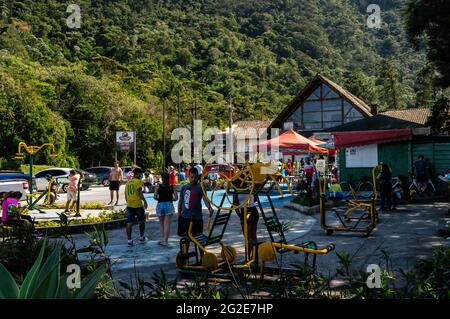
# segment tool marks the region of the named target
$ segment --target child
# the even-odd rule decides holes
[[[50,185],[50,188],[48,197],[46,196],[44,203],[44,204],[51,205],[56,201],[57,197],[58,188],[58,184],[56,181],[56,179],[49,174],[48,175],[47,173],[46,178]]]

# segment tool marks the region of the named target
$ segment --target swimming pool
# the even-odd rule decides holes
[[[292,199],[292,195],[286,191],[282,198],[278,191],[275,190],[270,193],[273,204],[276,208],[281,208],[286,203],[290,202]],[[148,193],[143,195],[146,199],[149,207],[156,207],[157,202],[154,198],[154,193]],[[213,203],[219,205],[222,199],[225,192],[224,190],[219,190],[214,193],[213,200],[212,198]],[[269,202],[266,195],[264,193],[260,193],[259,198],[264,209],[270,206]],[[208,197],[211,198],[212,191],[208,191]],[[178,201],[174,201],[174,206],[178,205]],[[225,198],[225,205],[230,206],[226,204],[228,200]],[[204,202],[202,207],[206,208]],[[231,197],[228,199],[232,201]]]

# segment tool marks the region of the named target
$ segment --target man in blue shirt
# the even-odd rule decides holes
[[[203,231],[202,198],[212,215],[213,209],[209,201],[204,195],[200,184],[198,183],[199,179],[199,174],[196,167],[192,167],[189,171],[190,184],[184,185],[180,193],[180,198],[178,204],[178,236],[186,236],[189,228],[190,222],[193,222],[192,234],[202,233]]]

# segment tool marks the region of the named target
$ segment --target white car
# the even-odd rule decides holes
[[[50,168],[41,171],[35,175],[35,180],[37,191],[42,192],[40,191],[45,191],[48,185],[48,181],[46,177],[48,175],[55,177],[58,183],[61,184],[61,189],[63,192],[67,192],[68,184],[69,183],[68,178],[71,168]],[[76,169],[78,174],[82,173],[83,175],[84,181],[91,182],[94,184],[97,182],[96,175],[82,170]],[[82,190],[85,190],[89,188],[89,185],[83,185]]]
[[[29,182],[25,180],[0,180],[0,192],[4,192],[19,191],[23,194],[21,200],[25,200],[26,199],[26,195],[29,194]]]

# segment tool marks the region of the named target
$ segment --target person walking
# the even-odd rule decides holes
[[[169,174],[163,172],[162,177],[162,184],[158,186],[154,193],[154,197],[158,202],[156,208],[156,215],[158,216],[160,223],[160,239],[159,244],[163,246],[168,246],[168,239],[170,235],[170,227],[173,215],[174,215],[174,210],[173,201],[178,201],[178,195],[175,186],[169,184]]]
[[[66,205],[64,213],[69,214],[74,211],[74,209],[77,199],[78,185],[81,178],[81,177],[74,169],[70,170],[68,180],[69,178],[69,182],[67,190],[67,198]]]
[[[133,241],[131,237],[132,233],[132,228],[133,222],[137,219],[139,226],[140,234],[139,241],[143,242],[147,239],[144,235],[145,229],[145,211],[148,207],[147,201],[144,197],[143,192],[143,183],[142,179],[143,173],[142,169],[138,167],[133,169],[133,178],[126,183],[125,190],[125,197],[127,205],[126,209],[127,213],[127,223],[126,228],[128,243],[127,241],[128,246],[133,246]]]
[[[381,167],[381,171],[377,178],[379,182],[380,187],[381,211],[391,211],[392,181],[392,174],[390,169],[388,165],[382,162]]]
[[[199,179],[199,172],[196,167],[192,167],[189,172],[189,176],[190,184],[184,185],[181,190],[180,194],[180,198],[178,202],[178,236],[182,237],[187,235],[191,221],[193,222],[192,233],[193,234],[203,233],[203,218],[201,201],[203,200],[211,215],[213,213],[213,209],[209,201],[205,196],[202,191],[200,184],[198,183]]]
[[[123,178],[123,172],[121,168],[119,167],[119,163],[117,160],[114,162],[114,166],[111,170],[109,177],[110,201],[107,205],[112,205],[114,201],[114,193],[116,193],[116,200],[115,205],[118,205],[119,199],[119,191]]]
[[[416,179],[419,192],[419,195],[422,195],[426,188],[426,184],[428,181],[427,171],[427,167],[426,162],[423,155],[419,155],[417,160],[414,163],[413,168],[413,172]]]

